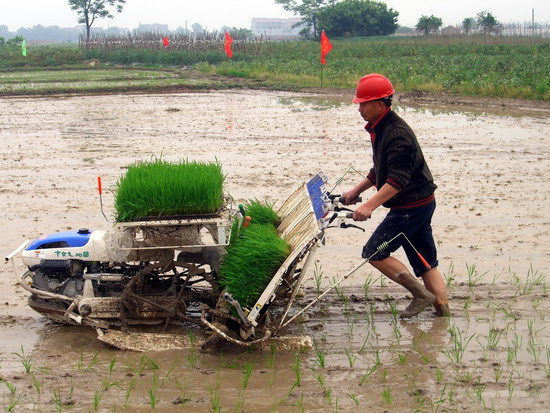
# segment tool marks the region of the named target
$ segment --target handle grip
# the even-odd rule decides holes
[[[361,196],[357,196],[357,197],[348,202],[353,203],[358,203],[362,202],[362,198]],[[340,197],[339,200],[340,203],[346,204],[347,201],[345,197]]]
[[[346,218],[348,219],[353,217],[353,212],[339,212],[341,213],[335,212],[331,217],[329,220],[329,224],[333,222],[336,218]]]

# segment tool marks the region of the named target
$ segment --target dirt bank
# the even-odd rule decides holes
[[[480,109],[439,99],[437,106],[426,106],[432,97],[402,94],[395,109],[414,127],[439,187],[436,194],[438,205],[434,225],[442,270],[448,281],[454,316],[449,320],[437,320],[428,312],[413,322],[399,322],[391,316],[393,305],[402,310],[407,304],[406,294],[395,286],[381,283],[374,271],[363,269],[310,314],[310,319],[290,332],[311,335],[317,345],[308,352],[245,353],[231,348],[220,354],[202,355],[189,351],[142,354],[119,352],[97,341],[93,329],[54,326],[26,307],[27,294],[16,284],[10,263],[0,268],[4,287],[0,293],[1,372],[4,380],[18,388],[12,393],[8,384],[3,391],[5,405],[19,397],[21,410],[52,410],[72,406],[77,412],[94,409],[94,400],[105,412],[127,405],[130,412],[155,408],[168,411],[177,403],[191,411],[215,409],[218,404],[229,410],[264,411],[336,410],[414,410],[480,410],[484,408],[547,411],[549,398],[547,349],[550,345],[550,332],[543,328],[549,304],[545,276],[550,269],[550,215],[547,209],[550,191],[546,178],[550,172],[550,120],[536,111],[524,111],[520,105],[493,111],[494,103]],[[227,190],[238,200],[253,198],[282,201],[301,183],[322,169],[333,184],[351,165],[363,174],[369,170],[371,153],[361,120],[346,94],[235,90],[204,93],[7,98],[0,100],[1,181],[2,253],[7,254],[27,239],[46,233],[78,228],[109,229],[101,213],[95,185],[100,174],[105,188],[112,188],[127,164],[161,154],[166,159],[220,160],[227,175]],[[325,286],[358,263],[360,247],[385,212],[377,211],[372,220],[361,225],[367,231],[331,229],[318,258]],[[343,191],[361,177],[351,174],[335,191]],[[108,191],[103,196],[107,216],[112,215],[112,197]],[[316,295],[312,274],[306,290],[310,299]],[[243,380],[251,364],[253,368],[246,387]],[[30,356],[32,376],[24,371]],[[43,365],[52,370],[36,370]]]

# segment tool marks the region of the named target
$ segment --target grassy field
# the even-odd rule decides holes
[[[74,47],[29,47],[27,57],[22,57],[19,48],[2,47],[0,53],[0,94],[47,93],[73,91],[115,91],[121,89],[165,89],[171,86],[210,87],[235,87],[235,82],[230,80],[227,85],[210,80],[193,81],[181,74],[181,67],[197,69],[206,74],[252,81],[252,85],[278,89],[290,89],[320,86],[322,77],[324,87],[353,88],[360,76],[370,72],[379,72],[388,76],[400,91],[420,90],[430,92],[447,92],[466,95],[546,100],[550,98],[550,40],[541,38],[511,37],[438,36],[424,38],[419,36],[332,40],[333,49],[328,56],[328,65],[322,66],[319,61],[319,43],[310,41],[264,42],[253,47],[234,44],[234,59],[228,60],[223,51],[177,50],[80,50]],[[90,61],[98,62],[92,69],[89,65]],[[53,67],[67,69],[50,72]]]

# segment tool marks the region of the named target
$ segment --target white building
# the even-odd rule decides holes
[[[292,28],[293,24],[299,23],[301,19],[297,18],[253,18],[251,25],[251,29],[254,35],[258,36],[262,35],[266,35],[270,37],[287,37],[298,36],[301,28]]]

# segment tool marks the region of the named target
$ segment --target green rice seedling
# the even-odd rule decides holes
[[[282,398],[278,399],[273,405],[273,411],[276,411],[276,408],[285,402],[292,394],[298,383],[294,382],[289,389]]]
[[[275,363],[277,348],[275,344],[271,344],[270,347],[270,352],[267,361],[267,365],[269,369],[273,369],[275,367]]]
[[[437,368],[436,369],[436,381],[437,383],[441,383],[443,380],[443,372],[439,367]]]
[[[97,411],[100,405],[101,400],[103,396],[103,392],[100,390],[94,392],[93,401],[93,402],[94,411]]]
[[[312,373],[314,377],[320,385],[324,388],[325,386],[325,381],[324,376],[320,373],[312,372]]]
[[[346,348],[344,349],[348,360],[349,366],[351,368],[353,368],[353,366],[356,360],[357,360],[357,356],[353,353],[353,349],[351,347],[350,349]]]
[[[190,367],[194,369],[197,367],[197,363],[200,358],[201,355],[199,354],[195,348],[191,348],[187,354],[186,358],[188,362]]]
[[[162,387],[164,384],[166,380],[170,380],[170,377],[177,365],[177,361],[175,359],[167,373],[163,376],[160,386]]]
[[[389,386],[387,386],[383,389],[382,394],[383,400],[388,404],[392,404],[392,400],[391,387]]]
[[[113,357],[110,362],[108,367],[109,379],[112,377],[112,373],[116,362],[116,359],[117,358]]]
[[[76,365],[77,371],[82,372],[86,372],[92,370],[94,367],[99,361],[99,353],[96,352],[92,358],[89,362],[84,361],[84,356],[82,351],[80,351],[80,355]]]
[[[324,397],[327,402],[328,405],[332,405],[332,392],[330,388],[325,386],[323,393]]]
[[[17,389],[16,386],[9,382],[3,379],[0,379],[6,386],[10,392],[9,397],[7,404],[6,406],[5,404],[5,410],[9,412],[14,411],[14,410],[25,398],[25,396],[15,394]]]
[[[303,401],[304,395],[302,394],[300,394],[300,398],[292,405],[294,406],[299,407],[301,412],[303,413],[305,412],[304,399]]]
[[[134,378],[133,377],[130,381],[128,388],[125,393],[125,400],[124,407],[127,408],[130,402],[130,399],[133,391],[137,384],[137,380]]]
[[[397,363],[398,365],[402,365],[406,364],[408,358],[407,355],[400,352],[398,352],[397,355]]]
[[[349,393],[346,393],[347,396],[354,402],[356,406],[359,406],[360,403],[357,395]]]
[[[318,296],[321,294],[321,285],[324,274],[322,268],[322,266],[316,262],[314,264],[314,276],[316,292]]]
[[[368,330],[367,333],[367,335],[363,341],[361,346],[359,350],[357,351],[360,353],[362,353],[366,351],[369,339],[370,339],[371,331],[372,330]]]
[[[442,405],[448,399],[445,397],[447,385],[445,385],[440,393],[439,398],[436,400],[430,401],[430,407],[432,412],[435,413],[440,409]]]
[[[254,368],[254,363],[251,363],[245,362],[245,366],[244,375],[243,381],[242,388],[245,389],[247,388],[250,377],[252,372]]]
[[[7,388],[9,391],[11,395],[13,395],[15,394],[17,389],[15,385],[14,384],[7,381],[2,378],[1,380]]]
[[[368,300],[368,296],[371,286],[375,283],[376,279],[374,279],[369,273],[369,275],[365,280],[364,285],[363,283],[364,298]]]
[[[153,389],[149,389],[148,395],[149,397],[149,404],[152,409],[154,409],[159,400],[157,396],[155,391]]]
[[[508,382],[508,399],[509,401],[512,399],[514,392],[514,385],[513,376],[513,372],[511,372],[510,375]]]
[[[14,352],[13,354],[20,358],[21,362],[25,369],[25,373],[27,374],[31,373],[32,367],[32,356],[26,356],[23,347],[21,344],[21,351],[20,353]]]
[[[524,295],[531,294],[534,288],[541,285],[545,286],[545,276],[537,270],[534,269],[531,263],[527,275],[523,284],[519,281],[517,286],[516,295]]]
[[[509,318],[515,321],[519,320],[519,315],[517,312],[513,311],[509,303],[507,306],[497,304],[497,308],[504,314],[505,318]]]
[[[386,297],[386,306],[388,310],[392,316],[392,322],[397,324],[398,320],[398,311],[396,302],[392,300],[391,299],[387,294]]]
[[[295,353],[294,356],[294,364],[290,366],[290,369],[294,372],[297,386],[300,387],[301,385],[301,357],[299,353]]]
[[[488,272],[480,273],[478,272],[475,264],[470,265],[466,262],[468,280],[466,284],[470,287],[473,287],[479,284],[479,283],[482,279],[487,273]]]
[[[220,268],[219,283],[239,302],[242,307],[250,307],[255,303],[271,280],[273,276],[290,253],[290,245],[278,236],[275,228],[267,224],[251,224],[228,246],[227,251]]]
[[[412,382],[413,384],[417,382],[416,381],[418,377],[423,370],[423,368],[421,367],[417,368],[412,370],[412,375],[413,379]]]
[[[547,347],[546,350],[546,364],[544,365],[544,369],[546,378],[550,378],[550,347]]]
[[[34,373],[31,373],[32,380],[32,384],[34,388],[38,394],[41,394],[43,390],[44,380],[42,377],[40,380],[36,377]]]
[[[181,396],[176,400],[178,400],[178,404],[183,404],[183,407],[184,406],[192,401],[192,398],[194,394],[194,391],[193,391],[189,393],[187,392],[188,386],[185,386],[180,383],[175,377],[174,379],[170,379],[182,393],[181,392]]]
[[[457,364],[461,362],[465,352],[467,346],[475,334],[473,334],[467,338],[463,338],[461,331],[456,325],[454,329],[455,333],[451,335],[451,342],[452,346],[448,349],[443,351],[443,354],[452,362]]]
[[[447,272],[443,274],[446,286],[448,287],[452,287],[456,278],[456,274],[454,268],[454,262],[449,263],[449,268]]]
[[[53,392],[53,396],[51,396],[51,401],[54,403],[56,411],[60,412],[62,409],[63,405],[60,392],[59,390],[54,390]]]
[[[369,377],[377,371],[381,364],[380,360],[377,360],[373,366],[368,370],[366,372],[361,378],[359,382],[359,385],[361,385],[367,381]]]
[[[209,388],[210,394],[211,411],[217,413],[221,411],[221,406],[220,383],[220,373],[219,370],[216,377],[216,381],[213,387],[211,383]]]
[[[216,213],[223,204],[223,183],[225,178],[219,163],[209,163],[184,160],[172,163],[157,158],[148,162],[137,162],[129,166],[125,175],[116,182],[115,199],[116,221],[121,222],[137,220],[147,217],[173,216]]]
[[[159,366],[156,361],[147,356],[142,356],[140,359],[140,364],[143,368],[140,370],[142,371],[146,369],[153,370],[158,370]]]
[[[531,356],[533,362],[538,363],[540,359],[541,351],[542,353],[541,346],[537,341],[534,336],[530,336],[529,339],[527,346],[527,351]]]
[[[324,351],[317,346],[315,342],[314,345],[314,353],[316,357],[315,363],[316,363],[319,368],[324,368],[325,366],[325,355]]]
[[[499,383],[501,377],[504,370],[502,366],[499,363],[498,366],[494,368],[495,382]]]

